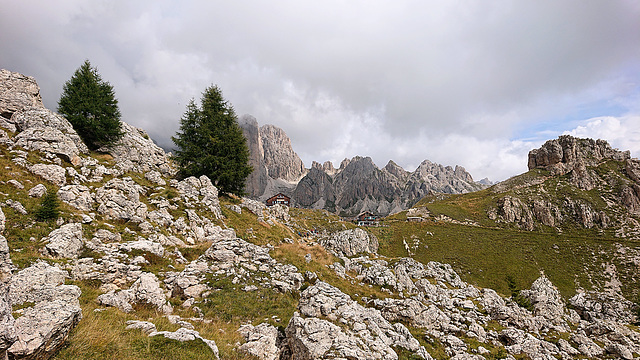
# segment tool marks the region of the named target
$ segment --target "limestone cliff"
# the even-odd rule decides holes
[[[307,171],[302,161],[292,148],[290,139],[282,129],[272,125],[264,125],[260,128],[256,119],[250,115],[244,115],[239,118],[239,124],[242,129],[250,151],[250,164],[254,170],[245,181],[245,190],[250,197],[264,199],[278,192],[289,192]]]

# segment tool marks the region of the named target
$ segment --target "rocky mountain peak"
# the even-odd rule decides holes
[[[332,176],[336,174],[338,170],[334,167],[331,161],[325,161],[322,166],[323,170],[329,175]]]
[[[272,125],[264,125],[260,127],[254,116],[244,115],[237,120],[243,131],[250,153],[250,164],[254,170],[245,181],[245,190],[251,197],[258,198],[268,197],[278,192],[288,192],[307,172],[301,159],[293,150],[290,139],[282,129]]]
[[[393,161],[391,159],[384,168],[384,170],[385,170],[391,174],[399,179],[405,179],[408,177],[409,173],[404,169]]]
[[[338,171],[341,171],[350,163],[351,159],[346,158],[344,159],[343,159],[341,163]]]
[[[282,129],[272,125],[264,125],[260,127],[260,133],[264,154],[264,162],[270,177],[277,179],[281,179],[291,182],[297,182],[307,172],[302,161],[292,148],[290,139]]]
[[[577,168],[582,168],[586,166],[598,166],[602,161],[609,160],[623,161],[630,158],[630,152],[614,149],[604,140],[598,140],[577,138],[569,135],[562,135],[557,139],[549,140],[538,149],[530,150],[528,157],[528,166],[530,170],[535,168],[548,170],[553,174],[565,174]]]

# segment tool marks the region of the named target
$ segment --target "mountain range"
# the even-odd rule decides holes
[[[381,170],[374,164],[371,158],[357,156],[351,159],[344,159],[337,170],[329,160],[321,164],[314,161],[310,169],[306,169],[302,161],[292,148],[291,141],[283,130],[273,125],[258,126],[257,120],[249,114],[239,117],[239,123],[244,133],[250,152],[250,163],[254,170],[246,181],[245,191],[253,198],[264,200],[278,193],[283,193],[291,198],[295,206],[313,209],[323,209],[342,215],[355,215],[365,211],[369,211],[379,215],[386,215],[408,209],[424,196],[433,193],[457,194],[476,191],[484,188],[490,183],[485,178],[483,182],[475,182],[470,174],[461,166],[445,166],[425,160],[411,173],[390,160]]]

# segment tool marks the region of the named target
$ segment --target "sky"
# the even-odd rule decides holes
[[[633,0],[429,1],[331,0],[315,1],[107,0],[0,0],[0,67],[37,78],[45,106],[55,110],[64,84],[86,58],[114,88],[124,121],[147,131],[159,145],[169,149],[189,100],[199,100],[206,87],[217,84],[238,115],[252,114],[261,125],[272,124],[284,129],[307,168],[314,162],[332,161],[337,167],[343,158],[368,155],[382,168],[390,159],[412,172],[423,160],[465,167],[476,180],[487,177],[496,182],[527,171],[527,153],[561,134],[607,139],[613,147],[631,151],[631,156],[640,158],[640,2]]]

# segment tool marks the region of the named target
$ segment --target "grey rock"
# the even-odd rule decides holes
[[[556,359],[554,355],[559,352],[557,347],[553,343],[538,339],[532,335],[520,329],[508,328],[501,331],[499,338],[504,344],[508,352],[514,355],[519,354],[525,354],[532,359],[540,359],[551,360]]]
[[[571,341],[577,344],[577,349],[584,355],[588,357],[598,357],[604,354],[604,350],[598,345],[585,335],[583,331],[578,331],[577,333],[571,336]]]
[[[0,234],[4,232],[5,228],[6,218],[4,212],[3,213],[1,206],[0,208]]]
[[[281,351],[279,347],[279,337],[278,330],[274,327],[266,323],[262,323],[256,326],[249,324],[241,326],[238,331],[244,338],[246,342],[238,348],[241,352],[254,356],[262,360],[278,360],[280,357]]]
[[[245,181],[245,190],[249,196],[257,198],[264,194],[268,181],[267,169],[264,163],[264,151],[257,121],[252,115],[244,115],[238,118],[238,123],[242,130],[250,153],[249,164],[253,169]]]
[[[179,182],[176,186],[183,200],[189,207],[194,207],[196,203],[204,206],[216,216],[216,218],[222,218],[222,216],[218,196],[218,191],[209,178],[204,175],[198,178],[190,177]]]
[[[10,289],[8,283],[11,276],[11,269],[12,265],[9,253],[9,248],[6,239],[0,234],[0,358],[6,358],[6,351],[17,339],[15,328],[15,321],[12,315],[12,303],[9,294]]]
[[[161,173],[155,170],[148,171],[150,172],[145,173],[145,178],[150,181],[162,186],[166,185],[166,182],[162,177]]]
[[[37,185],[31,188],[28,193],[28,196],[37,198],[41,198],[43,196],[47,193],[47,188],[42,184],[37,184]]]
[[[10,357],[16,359],[47,359],[60,349],[72,330],[82,318],[82,313],[78,304],[69,303],[64,300],[55,300],[51,301],[41,302],[32,307],[25,309],[22,316],[16,319],[15,326],[18,339],[8,350]]]
[[[304,281],[304,277],[300,274],[295,266],[288,264],[282,264],[278,262],[269,255],[269,249],[252,244],[240,239],[235,239],[231,240],[223,240],[213,243],[203,256],[203,259],[212,262],[211,268],[215,271],[219,270],[226,276],[233,276],[239,281],[249,282],[250,281],[260,281],[261,286],[274,288],[279,291],[285,293],[293,292],[299,290]],[[258,275],[258,271],[261,274],[266,274],[269,276]]]
[[[139,278],[135,281],[129,289],[118,291],[111,291],[105,294],[99,295],[97,299],[99,303],[109,306],[114,306],[127,313],[133,311],[132,303],[147,303],[153,305],[160,311],[165,314],[170,314],[173,310],[164,293],[160,287],[160,283],[155,275],[151,273],[141,273]]]
[[[125,134],[118,143],[107,148],[99,149],[100,151],[107,152],[112,155],[114,159],[123,172],[132,171],[144,173],[155,170],[166,176],[173,176],[176,172],[176,168],[171,162],[167,154],[149,138],[148,134],[143,130],[122,122],[122,130]]]
[[[66,170],[59,165],[49,164],[35,164],[29,167],[29,171],[58,186],[64,186],[66,183]]]
[[[557,289],[546,276],[543,275],[533,282],[530,290],[524,290],[519,293],[524,297],[529,300],[534,310],[534,314],[542,316],[555,323],[564,323],[563,318],[566,309],[560,293]]]
[[[76,326],[82,316],[78,299],[81,293],[77,286],[69,285],[61,285],[67,276],[67,272],[44,262],[40,261],[20,271],[10,278],[8,287],[10,304],[20,305],[26,302],[35,303],[34,307],[28,307],[22,310],[22,315],[14,322],[16,340],[7,351],[11,358],[40,359],[47,359],[60,348],[72,329]]]
[[[419,199],[432,192],[449,193],[461,193],[483,189],[484,185],[475,183],[469,174],[461,167],[454,168],[432,163],[426,159],[413,173],[408,173],[394,163],[390,163],[384,169],[379,169],[369,157],[356,157],[348,161],[343,161],[340,168],[331,175],[325,172],[323,165],[315,163],[305,177],[300,180],[293,194],[295,202],[303,207],[322,208],[330,211],[356,214],[366,211],[384,215],[406,209],[415,203]]]
[[[633,305],[630,301],[618,295],[594,292],[589,292],[581,291],[568,300],[569,302],[583,319],[589,321],[593,321],[597,319],[610,320],[617,321],[623,323],[632,323],[634,318],[631,312]]]
[[[148,335],[157,331],[155,324],[152,323],[147,321],[129,320],[126,323],[127,325],[126,329],[137,329],[141,330],[147,335]]]
[[[89,188],[83,185],[68,185],[61,187],[58,191],[58,198],[62,201],[74,207],[79,210],[83,211],[88,212],[93,210],[93,206],[95,202],[94,197]]]
[[[82,225],[79,223],[70,223],[64,225],[59,228],[54,230],[46,237],[43,240],[46,244],[43,251],[46,255],[57,258],[77,258],[81,252],[83,247],[83,238]]]
[[[553,174],[558,174],[563,175],[581,166],[597,166],[602,160],[607,159],[622,161],[630,159],[630,151],[623,152],[612,148],[605,140],[581,139],[567,135],[563,135],[556,139],[547,141],[541,148],[530,151],[528,165],[529,169],[540,168],[548,170]]]
[[[7,181],[7,183],[13,186],[18,189],[24,189],[24,185],[18,181],[14,179],[11,179]]]
[[[0,283],[5,284],[11,276],[12,268],[12,264],[10,256],[10,253],[7,241],[4,236],[0,235]]]
[[[129,178],[115,178],[110,180],[103,186],[97,189],[95,193],[95,200],[98,205],[98,212],[110,219],[118,219],[140,223],[147,217],[147,205],[140,201],[140,194],[146,192],[142,187]]]
[[[15,137],[15,144],[29,150],[53,154],[60,156],[74,165],[81,165],[81,160],[79,155],[88,153],[88,149],[84,143],[68,121],[62,116],[42,107],[33,107],[19,111],[12,116],[11,120],[16,126],[19,132]]]
[[[268,176],[275,179],[281,179],[292,182],[297,182],[306,172],[303,162],[293,150],[289,138],[283,130],[273,125],[264,125],[260,127],[260,136],[262,141],[264,167],[266,166]]]
[[[0,69],[0,116],[8,119],[16,112],[25,108],[33,106],[43,106],[40,94],[40,89],[34,78],[10,71],[4,69]]]
[[[198,331],[184,328],[180,328],[174,332],[164,331],[150,333],[149,336],[163,336],[166,338],[179,341],[181,342],[198,340],[202,341],[210,348],[216,359],[219,359],[219,351],[215,342],[216,341],[206,339],[201,336]]]
[[[345,230],[337,233],[327,239],[321,239],[320,244],[326,248],[333,251],[339,256],[354,256],[363,253],[377,253],[378,247],[378,241],[376,237],[359,228]]]
[[[390,347],[382,347],[373,349],[355,335],[347,334],[338,326],[326,320],[315,318],[302,318],[295,313],[285,330],[288,346],[292,352],[291,360],[339,359],[365,359],[369,358],[390,359],[397,359],[397,356]]]
[[[366,334],[364,338],[359,338],[372,352],[375,348],[379,353],[378,357],[385,358],[393,358],[395,354],[391,347],[396,346],[404,348],[425,359],[430,358],[427,352],[402,324],[398,323],[392,325],[382,315],[379,310],[364,307],[336,288],[322,281],[318,281],[302,292],[298,307],[301,315],[311,318],[322,317],[332,321],[337,321],[348,326],[350,330],[359,336]],[[286,331],[288,335],[292,332],[289,327],[293,325],[290,321]]]
[[[28,213],[26,209],[20,202],[16,200],[8,199],[5,203],[12,208],[17,212],[23,215],[27,215]]]
[[[154,242],[147,240],[138,240],[136,241],[128,242],[120,244],[120,249],[124,251],[130,252],[134,249],[151,253],[163,258],[165,252],[163,246],[159,243]]]
[[[80,296],[79,288],[75,286],[62,285],[65,279],[68,275],[66,271],[42,261],[39,261],[34,264],[18,272],[11,277],[9,285],[11,304],[18,305],[27,302],[36,302],[51,301],[55,298],[69,300]]]

